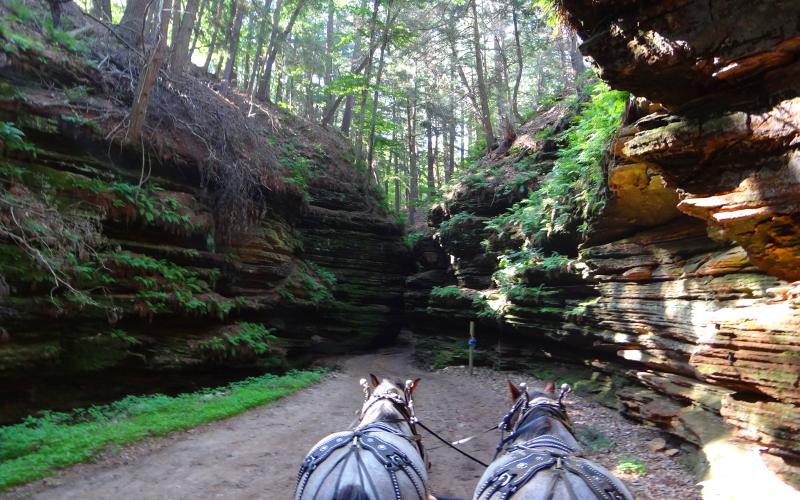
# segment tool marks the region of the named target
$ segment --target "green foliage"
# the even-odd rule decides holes
[[[198,347],[202,350],[207,352],[214,357],[226,359],[247,355],[261,356],[270,352],[271,348],[271,343],[277,340],[270,329],[261,324],[256,323],[242,322],[237,325],[235,331],[226,333],[221,337],[216,337],[199,343]]]
[[[0,121],[0,142],[4,143],[8,151],[21,151],[29,153],[35,157],[40,150],[35,146],[24,139],[25,135],[24,132],[19,129],[11,122]]]
[[[577,432],[577,437],[580,443],[587,448],[593,453],[598,453],[612,448],[613,444],[608,436],[602,432],[591,427],[578,427]]]
[[[603,206],[603,188],[602,159],[620,123],[627,100],[627,93],[611,90],[603,83],[597,83],[592,89],[592,98],[582,109],[574,122],[560,137],[565,144],[558,152],[558,157],[552,170],[542,181],[540,187],[506,213],[487,222],[487,227],[500,234],[516,230],[529,235],[535,243],[556,233],[567,231],[580,222],[578,231],[587,232],[591,221]]]
[[[469,350],[466,338],[441,337],[437,336],[433,337],[421,336],[416,340],[414,356],[422,365],[434,369],[442,369],[450,366],[467,365]],[[491,351],[475,348],[474,353],[474,362],[476,366],[485,366],[494,364],[495,357]]]
[[[147,222],[152,223],[158,220],[190,230],[193,229],[193,224],[184,206],[173,197],[161,198],[156,194],[164,190],[150,182],[142,187],[131,184],[120,182],[110,184],[110,189],[125,202],[137,207],[138,212]]]
[[[0,22],[0,37],[6,40],[0,47],[3,51],[14,54],[19,51],[26,52],[34,51],[39,52],[44,51],[44,46],[37,40],[22,33],[17,27],[23,21],[15,15],[5,15]]]
[[[72,35],[58,28],[55,28],[48,24],[47,28],[47,32],[49,39],[69,52],[77,54],[86,52],[87,48],[85,44],[79,41]]]
[[[5,4],[13,14],[16,18],[18,20],[23,23],[29,23],[35,19],[35,14],[25,3],[20,0],[6,0]]]
[[[68,99],[72,102],[80,100],[88,96],[89,92],[87,87],[83,85],[76,86],[65,89],[65,93]]]
[[[74,187],[91,191],[95,193],[104,193],[113,194],[116,198],[113,202],[114,207],[121,208],[127,205],[132,205],[145,222],[151,224],[160,223],[177,227],[189,231],[196,229],[189,215],[189,209],[182,204],[174,196],[159,196],[164,190],[152,181],[142,186],[119,181],[113,182],[105,182],[99,179],[80,178],[70,182]]]
[[[543,285],[532,287],[519,285],[503,288],[504,291],[508,300],[512,302],[527,303],[537,303],[546,298],[559,294],[558,290],[545,290]]]
[[[277,292],[279,297],[283,300],[287,302],[295,302],[297,299],[295,295],[288,289],[284,287],[285,288],[282,288]]]
[[[56,469],[88,460],[108,446],[129,444],[148,437],[159,436],[232,416],[257,406],[266,404],[319,381],[324,373],[319,371],[295,371],[283,376],[267,375],[251,378],[222,387],[174,396],[157,395],[149,396],[130,396],[109,405],[92,407],[70,413],[45,412],[41,418],[29,417],[22,423],[0,428],[0,490],[47,476]]]
[[[648,469],[645,463],[638,458],[630,456],[626,456],[621,458],[616,468],[616,473],[627,474],[633,474],[639,476],[643,476],[648,473]]]
[[[464,293],[460,287],[452,285],[450,286],[441,287],[437,286],[432,288],[430,295],[433,297],[445,299],[469,299],[469,296]]]
[[[336,289],[337,281],[335,274],[310,261],[301,261],[284,286],[277,293],[284,301],[292,303],[299,303],[306,302],[318,306],[334,301],[333,291]]]
[[[108,253],[107,258],[119,266],[127,267],[137,272],[132,281],[137,291],[137,299],[145,307],[143,312],[150,314],[166,312],[173,308],[184,312],[203,316],[211,314],[223,320],[234,307],[234,303],[213,293],[210,283],[197,272],[164,260],[160,260],[141,254],[136,254],[126,251]],[[213,282],[219,274],[219,270],[214,270],[208,276]]]
[[[408,248],[413,248],[417,241],[419,241],[426,233],[419,231],[413,231],[408,233],[404,237],[404,242]]]
[[[569,272],[571,261],[569,257],[556,253],[545,255],[538,249],[526,244],[521,250],[513,251],[508,251],[500,256],[498,262],[498,269],[493,275],[493,280],[499,288],[509,294],[518,288],[526,286],[526,275],[533,271],[540,271],[547,274],[565,272]],[[525,292],[516,291],[517,294]]]
[[[301,283],[308,295],[309,301],[315,305],[319,305],[333,301],[333,291],[336,285],[336,278],[334,274],[321,268],[312,262],[306,261],[300,268],[300,275]]]
[[[306,203],[312,201],[308,192],[308,181],[314,174],[314,165],[312,160],[300,153],[294,144],[289,143],[283,147],[281,156],[279,158],[279,163],[289,171],[289,176],[283,179],[285,183],[296,186],[304,195]]]
[[[113,329],[107,334],[110,338],[126,346],[132,346],[141,344],[141,341],[134,337],[128,334],[125,330],[119,329]]]
[[[65,114],[66,115],[61,115],[61,120],[67,123],[70,123],[79,126],[88,128],[95,132],[99,132],[99,127],[96,121],[82,116],[77,114],[73,114],[69,115]]]
[[[446,220],[441,223],[438,229],[439,234],[445,237],[454,232],[457,231],[457,226],[466,222],[476,217],[470,212],[459,212],[450,218]]]
[[[487,178],[487,174],[482,172],[477,172],[468,175],[464,180],[465,184],[472,190],[476,190],[490,187],[492,182]]]
[[[0,171],[0,176],[7,180],[12,180],[21,181],[23,178],[25,173],[25,169],[17,166],[11,165],[4,165]]]
[[[335,287],[337,283],[337,279],[335,274],[321,267],[314,262],[310,261],[307,261],[306,264],[311,271],[316,275],[323,284],[330,288]]]

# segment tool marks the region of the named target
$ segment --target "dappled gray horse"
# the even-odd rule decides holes
[[[510,498],[517,500],[559,499],[582,500],[586,499],[623,500],[634,499],[625,485],[608,470],[578,455],[580,447],[574,435],[571,423],[566,413],[562,400],[569,388],[565,383],[560,394],[556,399],[553,383],[548,384],[543,392],[534,392],[530,394],[523,383],[518,387],[508,382],[514,404],[500,424],[501,438],[494,460],[482,476],[474,494],[474,500],[504,500]]]
[[[427,475],[427,462],[415,424],[412,395],[420,380],[407,381],[404,387],[384,379],[380,382],[374,375],[370,375],[371,385],[362,379],[365,400],[356,424],[352,430],[332,434],[319,441],[308,454],[300,469],[294,500],[428,500]]]

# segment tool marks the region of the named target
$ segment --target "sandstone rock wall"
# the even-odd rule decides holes
[[[415,247],[419,272],[407,282],[406,306],[418,332],[435,333],[450,324],[449,334],[463,337],[468,319],[478,319],[483,344],[495,345],[506,358],[558,360],[586,365],[608,377],[605,389],[588,383],[585,389],[616,394],[604,399],[632,417],[663,429],[698,447],[710,464],[708,493],[727,495],[746,484],[731,479],[758,468],[764,489],[785,495],[787,487],[775,479],[774,472],[793,485],[799,484],[798,419],[800,412],[800,309],[797,285],[800,253],[797,149],[800,144],[797,69],[798,25],[784,20],[799,17],[796,2],[762,2],[756,7],[744,2],[561,2],[564,8],[586,43],[581,48],[599,64],[602,76],[614,86],[654,100],[631,107],[629,120],[612,145],[606,181],[608,202],[571,263],[563,269],[531,272],[525,277],[526,290],[508,296],[495,289],[490,276],[497,268],[497,257],[480,241],[493,237],[483,224],[523,197],[524,191],[496,206],[486,202],[506,192],[504,183],[461,184],[445,203],[430,212],[434,234]],[[524,134],[518,147],[527,148],[532,169],[547,172],[547,156],[540,156],[543,144],[527,143]],[[737,9],[748,9],[748,28],[725,29]],[[431,287],[459,287],[457,292],[429,294]],[[522,242],[504,241],[498,246],[518,249]],[[487,318],[486,303],[497,313]]]
[[[318,353],[366,349],[397,334],[402,320],[402,296],[408,258],[401,225],[388,216],[365,172],[357,169],[344,138],[271,107],[260,110],[229,147],[241,147],[232,154],[213,153],[240,163],[238,169],[253,168],[254,158],[276,156],[274,170],[264,170],[265,186],[254,223],[244,224],[240,212],[219,210],[218,185],[238,179],[206,179],[203,166],[211,139],[179,122],[183,115],[158,115],[162,106],[183,106],[179,93],[159,89],[148,128],[161,127],[144,150],[114,139],[114,125],[126,117],[103,75],[45,48],[43,53],[20,53],[0,60],[0,121],[14,124],[26,134],[27,151],[0,144],[0,377],[0,420],[25,416],[31,409],[92,403],[96,398],[169,388],[172,379],[193,379],[177,372],[191,370],[207,384],[248,373],[241,370],[283,370]],[[70,293],[35,256],[35,248],[57,244],[75,250],[53,261],[55,269],[79,294]],[[238,113],[232,104],[201,85],[196,101],[204,103],[209,114]],[[244,206],[251,192],[244,188],[232,204]],[[43,87],[40,73],[44,71],[54,87]],[[39,68],[32,62],[38,57],[51,63]],[[252,324],[267,327],[275,338]]]

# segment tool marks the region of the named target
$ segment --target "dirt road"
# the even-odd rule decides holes
[[[319,439],[330,432],[348,429],[362,400],[357,381],[369,373],[400,379],[423,377],[415,402],[418,414],[431,428],[452,439],[472,434],[497,422],[507,408],[509,401],[503,386],[505,376],[482,368],[475,377],[468,377],[462,368],[429,373],[413,364],[410,350],[396,349],[373,354],[338,359],[339,369],[317,385],[273,404],[224,421],[204,426],[163,439],[155,439],[120,450],[108,452],[95,463],[72,467],[56,476],[13,491],[2,498],[75,499],[188,499],[241,498],[290,499],[294,488],[297,469],[309,448]],[[595,458],[613,469],[616,453],[631,449],[648,462],[648,476],[626,478],[639,498],[690,498],[698,494],[689,477],[671,458],[647,453],[645,443],[657,435],[653,432],[630,423],[609,410],[577,398],[571,401],[569,410],[577,425],[587,421],[611,437],[620,436],[619,449]],[[433,465],[431,476],[434,494],[470,497],[482,468],[423,434]],[[487,462],[498,436],[491,432],[465,444],[462,448]]]

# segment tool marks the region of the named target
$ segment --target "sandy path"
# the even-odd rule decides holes
[[[309,448],[324,435],[350,427],[361,402],[358,379],[370,373],[397,378],[423,377],[415,402],[419,416],[433,429],[448,437],[462,437],[486,428],[497,421],[507,407],[507,395],[501,391],[503,376],[484,369],[477,377],[467,377],[463,370],[453,369],[431,373],[414,366],[409,350],[395,349],[373,354],[342,358],[339,370],[317,385],[273,404],[224,421],[204,426],[163,439],[154,439],[119,451],[106,453],[97,463],[75,466],[54,477],[15,490],[1,498],[78,499],[181,499],[248,498],[291,499],[298,467]],[[433,465],[431,476],[434,493],[470,497],[482,468],[423,434]],[[462,448],[485,461],[490,459],[497,437],[492,432],[475,439]],[[626,437],[644,441],[653,437],[652,432],[629,423],[609,411],[601,419],[616,419],[626,426]],[[641,498],[658,498],[656,483],[651,488],[646,477],[632,485]]]

